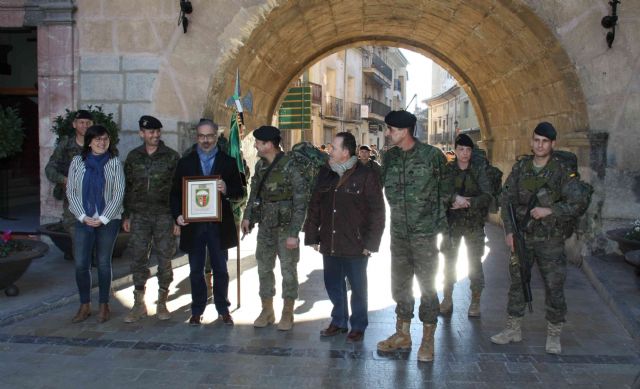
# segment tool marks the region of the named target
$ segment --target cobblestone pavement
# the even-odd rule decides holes
[[[300,298],[297,302],[294,330],[287,332],[276,331],[275,326],[255,330],[251,324],[259,311],[257,270],[252,256],[243,256],[242,307],[232,313],[237,325],[230,327],[218,322],[212,305],[205,312],[205,325],[193,328],[187,325],[190,300],[187,265],[176,269],[169,304],[173,319],[161,323],[152,316],[134,324],[121,322],[132,303],[132,287],[116,291],[112,301],[113,319],[98,325],[94,317],[81,324],[69,323],[78,306],[75,302],[23,321],[0,328],[0,388],[133,388],[242,387],[315,388],[319,387],[420,388],[426,387],[449,388],[566,388],[629,388],[640,369],[640,355],[637,345],[613,315],[578,268],[570,268],[566,288],[569,310],[568,321],[562,335],[563,355],[555,356],[545,354],[544,289],[536,271],[533,279],[534,313],[526,317],[523,343],[501,346],[493,345],[488,338],[501,329],[505,321],[506,291],[508,286],[507,259],[500,228],[488,225],[488,251],[484,263],[487,286],[482,298],[482,318],[470,319],[465,315],[470,298],[462,253],[458,267],[459,280],[454,293],[454,313],[451,318],[440,318],[436,334],[436,361],[430,364],[417,362],[416,355],[422,328],[416,317],[412,324],[413,349],[406,353],[378,355],[375,344],[393,332],[395,316],[390,291],[388,235],[383,242],[384,249],[369,261],[370,325],[361,344],[347,344],[343,335],[328,339],[319,338],[319,330],[327,325],[330,307],[323,285],[320,255],[307,248],[303,249],[299,266]],[[151,314],[155,312],[157,281],[150,278],[146,298]],[[231,281],[230,296],[235,307],[236,280]],[[245,239],[243,253],[253,246],[249,239]],[[278,318],[282,303],[279,297],[275,300]]]

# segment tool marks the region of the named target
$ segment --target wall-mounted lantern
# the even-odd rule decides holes
[[[612,15],[604,16],[601,21],[602,26],[607,29],[611,29],[611,31],[607,32],[606,37],[606,41],[609,48],[611,48],[613,42],[615,38],[615,27],[617,23],[618,19],[617,12],[617,5],[620,4],[620,0],[613,0],[608,3],[612,9]]]

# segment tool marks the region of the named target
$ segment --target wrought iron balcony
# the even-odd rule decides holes
[[[365,98],[365,102],[369,107],[369,118],[372,114],[383,118],[391,111],[391,107],[375,99],[371,98]]]
[[[361,119],[361,104],[352,102],[346,102],[345,107],[345,117],[344,119],[348,121],[360,121]]]
[[[364,54],[363,59],[363,71],[371,76],[378,83],[387,87],[390,87],[391,85],[393,74],[392,68],[388,66],[382,58],[375,54],[369,52]]]
[[[327,95],[325,100],[323,109],[323,113],[325,117],[339,118],[340,119],[344,117],[344,103],[342,99],[333,96]]]

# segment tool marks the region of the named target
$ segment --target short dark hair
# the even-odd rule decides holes
[[[265,142],[271,142],[276,149],[280,147],[281,138],[279,137],[272,139]]]
[[[101,125],[93,125],[88,128],[85,134],[84,143],[81,154],[83,160],[87,160],[86,159],[90,150],[90,144],[93,139],[99,136],[106,134],[108,135],[110,140],[109,145],[108,151],[110,154],[110,158],[114,158],[119,154],[114,144],[110,135],[105,127]]]
[[[210,126],[216,133],[216,135],[219,127],[213,120],[206,118],[201,118],[199,122],[196,126],[196,130],[200,127],[206,125]]]
[[[336,134],[336,137],[342,138],[342,148],[344,149],[346,148],[349,152],[350,157],[356,155],[356,150],[357,144],[354,135],[348,132],[340,132]]]

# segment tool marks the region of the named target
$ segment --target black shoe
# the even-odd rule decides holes
[[[346,333],[348,330],[347,328],[343,328],[333,325],[335,324],[330,324],[327,328],[320,331],[320,335],[323,337],[330,337],[335,336],[342,333]]]
[[[346,341],[350,343],[361,342],[363,339],[364,335],[364,331],[352,331],[354,330],[350,331],[346,338]]]
[[[202,320],[202,316],[200,315],[192,315],[189,320],[189,325],[192,326],[196,326],[201,325]]]
[[[219,315],[219,319],[221,319],[225,325],[233,326],[234,324],[234,322],[231,315],[228,313],[226,314]]]

